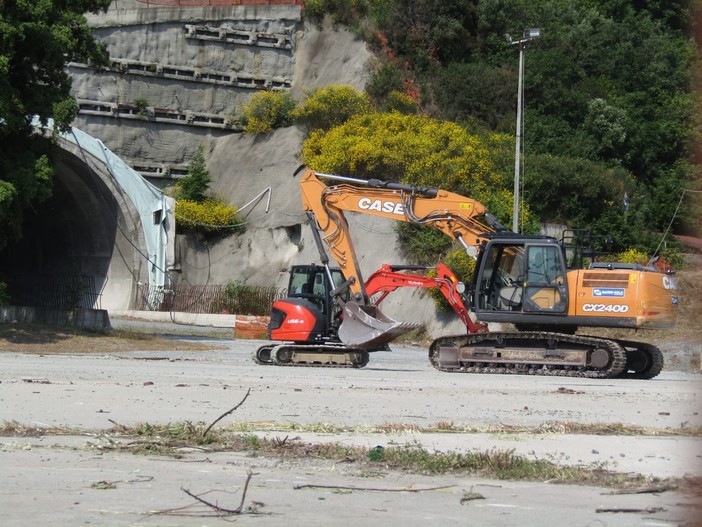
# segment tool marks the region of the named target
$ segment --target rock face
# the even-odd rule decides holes
[[[300,5],[190,7],[154,7],[135,0],[115,0],[107,14],[88,16],[97,38],[108,46],[113,67],[98,73],[79,63],[68,67],[74,78],[74,95],[79,101],[81,111],[73,125],[102,140],[105,145],[158,186],[165,187],[184,172],[197,147],[204,146],[214,194],[239,207],[246,222],[245,233],[210,242],[178,236],[174,282],[196,284],[223,284],[230,280],[244,280],[252,284],[286,286],[290,264],[320,261],[301,206],[298,183],[294,176],[306,131],[293,126],[260,137],[241,133],[234,115],[259,88],[288,90],[300,102],[308,90],[331,84],[350,84],[362,89],[368,77],[370,54],[364,43],[347,30],[326,23],[319,26],[303,21]],[[354,214],[349,219],[360,264],[367,275],[384,263],[402,263],[392,221]],[[437,318],[432,302],[423,292],[406,290],[394,293],[383,304],[383,312],[398,319],[424,322],[430,335],[466,331],[453,314]]]

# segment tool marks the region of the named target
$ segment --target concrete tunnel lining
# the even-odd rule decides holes
[[[140,213],[134,202],[141,198],[128,194],[114,177],[116,159],[99,159],[85,148],[85,136],[79,141],[69,132],[68,137],[54,136],[56,146],[52,152],[55,170],[52,197],[32,211],[28,211],[23,224],[24,235],[22,239],[4,250],[0,263],[0,271],[9,276],[20,276],[23,281],[49,275],[84,274],[93,277],[98,298],[92,307],[104,309],[127,309],[131,306],[137,282],[152,283],[149,269],[153,267]]]

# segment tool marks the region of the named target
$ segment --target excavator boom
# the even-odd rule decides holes
[[[344,212],[359,212],[412,223],[429,225],[460,241],[466,249],[477,253],[482,237],[481,233],[492,230],[478,219],[485,216],[496,225],[502,228],[488,213],[482,204],[472,199],[443,190],[375,180],[363,180],[326,174],[318,174],[308,169],[302,177],[300,183],[303,208],[314,218],[333,259],[338,263],[353,297],[343,304],[345,317],[339,331],[339,336],[345,345],[361,347],[388,343],[405,333],[416,328],[418,324],[400,323],[386,317],[370,301],[356,256]],[[320,176],[339,182],[339,185],[328,186],[320,180]]]

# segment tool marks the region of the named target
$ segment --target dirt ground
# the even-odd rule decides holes
[[[0,525],[21,527],[27,524],[29,510],[34,523],[67,525],[224,525],[233,520],[242,525],[387,526],[465,525],[467,515],[476,525],[537,527],[563,524],[639,527],[699,525],[699,493],[679,478],[702,474],[698,374],[665,370],[653,380],[591,379],[522,376],[445,374],[430,367],[424,347],[397,345],[392,352],[374,353],[368,366],[361,369],[284,368],[254,364],[251,354],[262,341],[183,335],[171,338],[130,337],[119,332],[127,351],[103,348],[95,337],[79,335],[76,341],[93,345],[94,352],[0,353],[0,418],[5,424],[0,435],[3,476],[0,480]],[[253,473],[241,515],[216,513],[184,492],[186,488],[209,502],[234,509],[243,498],[242,488],[248,472]],[[514,454],[526,478],[498,478],[492,467],[499,467]],[[470,454],[486,460],[482,470],[440,470],[447,462],[450,468]],[[583,469],[596,471],[580,484],[553,484],[551,473],[558,466],[556,480]],[[369,453],[403,456],[405,469],[396,468],[391,459],[376,462]],[[202,430],[223,415],[211,432],[218,442],[203,442]],[[174,351],[182,346],[198,348],[191,351]],[[230,444],[244,442],[243,450]]]

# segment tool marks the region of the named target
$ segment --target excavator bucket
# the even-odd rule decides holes
[[[421,324],[396,321],[384,315],[374,305],[363,306],[351,301],[344,303],[344,314],[343,321],[338,330],[338,336],[344,345],[352,347],[371,348],[381,346],[390,342],[404,334],[418,328]]]

